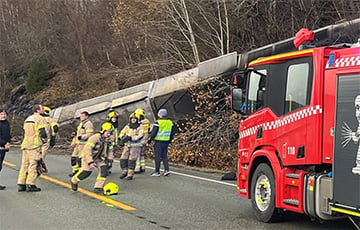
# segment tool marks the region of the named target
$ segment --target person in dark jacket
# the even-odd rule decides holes
[[[2,109],[0,109],[0,170],[1,172],[3,162],[5,157],[6,152],[8,152],[10,148],[10,142],[11,138],[10,131],[10,126],[8,121],[7,120],[7,114],[6,110]],[[4,190],[6,187],[7,186],[0,185],[0,190]]]
[[[158,112],[158,116],[159,118],[153,126],[150,137],[147,144],[150,144],[152,140],[156,139],[155,140],[154,153],[155,151],[155,171],[150,175],[155,177],[160,176],[160,167],[161,161],[163,161],[164,169],[164,176],[168,176],[170,174],[168,162],[168,147],[171,142],[173,138],[174,133],[173,122],[167,118],[168,114],[166,109],[160,109]]]

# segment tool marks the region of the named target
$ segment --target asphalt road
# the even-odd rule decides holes
[[[311,221],[307,216],[289,212],[282,222],[270,224],[258,222],[253,214],[250,201],[239,197],[236,192],[235,181],[220,181],[220,174],[187,170],[171,167],[172,174],[167,177],[151,177],[152,165],[148,165],[147,171],[143,174],[136,174],[133,181],[119,180],[120,170],[118,162],[114,164],[113,173],[108,177],[107,182],[113,181],[119,185],[120,191],[118,195],[106,197],[97,195],[91,192],[98,172],[93,173],[90,177],[80,183],[78,192],[71,191],[69,183],[70,161],[70,155],[49,155],[46,160],[50,172],[38,179],[37,184],[43,190],[37,193],[17,192],[16,182],[21,160],[20,150],[13,150],[6,155],[4,167],[0,174],[0,184],[7,185],[6,189],[0,192],[0,230],[47,229],[132,229],[272,229],[355,229],[349,220],[332,221],[328,222]]]

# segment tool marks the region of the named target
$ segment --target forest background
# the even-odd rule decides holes
[[[180,71],[196,67],[199,62],[235,51],[242,53],[274,42],[293,37],[298,30],[304,27],[312,30],[332,24],[360,17],[360,1],[356,0],[189,0],[12,0],[0,0],[0,104],[9,111],[14,124],[19,121],[19,128],[24,116],[30,113],[33,102],[40,102],[54,108],[66,105],[174,74]],[[239,119],[236,113],[230,110],[226,98],[217,95],[227,86],[224,82],[210,82],[192,90],[194,99],[198,103],[195,116],[186,121],[176,138],[170,152],[170,160],[176,163],[225,170],[236,170],[237,130]],[[17,135],[21,135],[21,129],[13,128]]]

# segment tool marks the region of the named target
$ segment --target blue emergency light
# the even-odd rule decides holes
[[[332,53],[329,55],[328,66],[330,67],[334,66],[335,59],[335,55],[336,54]]]

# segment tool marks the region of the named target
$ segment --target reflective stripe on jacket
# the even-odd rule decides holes
[[[127,144],[128,147],[140,147],[143,145],[142,140],[142,139],[144,135],[144,128],[140,123],[140,126],[136,129],[132,129],[127,125],[121,130],[120,135],[120,139],[121,139],[126,136],[132,137],[130,138],[132,139],[127,142]]]
[[[155,140],[160,141],[168,141],[170,140],[173,124],[173,123],[171,120],[167,119],[158,119],[157,122],[159,127],[158,130],[157,134],[155,138]]]
[[[81,136],[81,140],[76,139],[76,144],[85,144],[89,137],[92,136],[94,131],[92,122],[87,119],[79,124],[77,128],[77,132],[76,136],[78,137]]]
[[[23,141],[21,145],[21,149],[29,149],[27,150],[35,149],[41,146],[43,143],[40,136],[40,129],[42,128],[46,129],[47,125],[47,123],[45,119],[39,114],[35,113],[27,118],[24,122],[24,124],[23,128],[25,133],[24,132],[24,137]],[[45,142],[48,140],[44,140]]]

